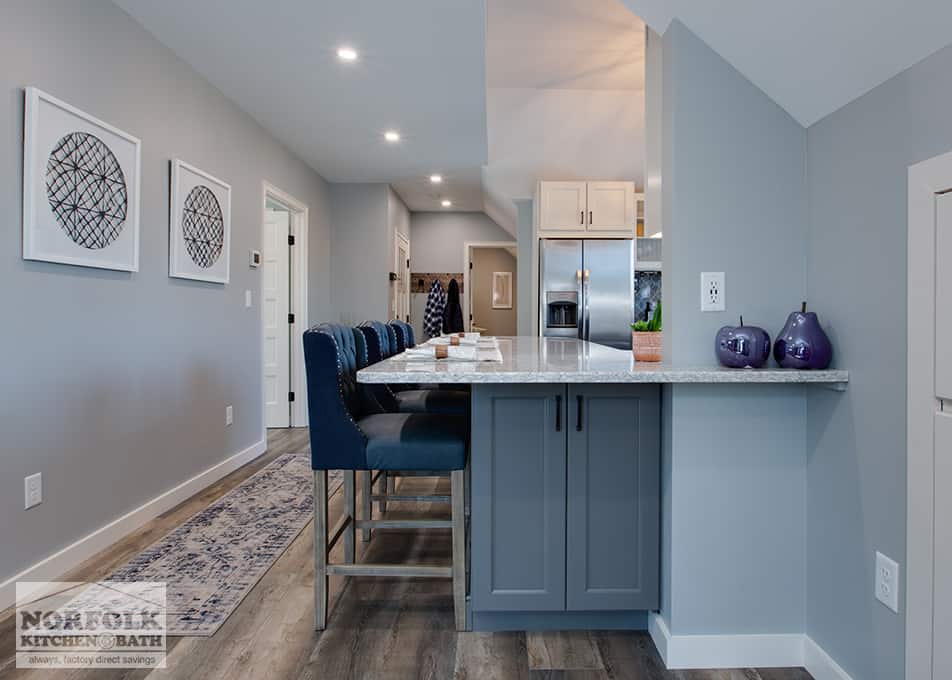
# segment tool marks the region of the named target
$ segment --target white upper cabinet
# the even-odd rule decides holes
[[[633,229],[635,224],[635,188],[633,182],[617,181],[595,181],[587,183],[588,231],[629,231]]]
[[[540,230],[551,231],[575,231],[586,230],[586,181],[554,181],[541,183],[540,200]]]
[[[636,221],[636,196],[634,183],[625,181],[541,181],[539,185],[537,196],[538,214],[538,232],[540,237],[634,237]]]

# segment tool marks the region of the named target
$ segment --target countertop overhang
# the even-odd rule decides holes
[[[518,336],[498,338],[503,362],[480,362],[408,360],[400,354],[358,371],[357,382],[373,384],[432,383],[488,384],[511,383],[595,383],[738,384],[816,384],[842,390],[850,380],[847,370],[827,370],[817,371],[771,368],[757,369],[733,369],[715,366],[690,367],[661,363],[635,362],[630,351],[616,349],[575,339],[561,339]]]

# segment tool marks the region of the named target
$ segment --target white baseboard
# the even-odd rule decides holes
[[[649,633],[668,669],[768,668],[773,667],[805,667],[816,680],[851,680],[850,676],[818,645],[810,638],[803,634],[698,635],[672,635],[661,615],[652,612],[649,616]]]
[[[267,447],[266,439],[262,439],[246,449],[235,454],[141,505],[19,573],[0,583],[0,612],[16,603],[15,584],[19,581],[42,581],[55,580],[101,550],[114,543],[141,526],[264,453]]]
[[[853,680],[839,664],[829,656],[827,652],[812,640],[809,636],[805,636],[804,649],[804,661],[803,665],[815,680]]]

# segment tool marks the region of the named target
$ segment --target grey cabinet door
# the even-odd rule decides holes
[[[472,608],[477,611],[549,611],[565,609],[566,393],[564,385],[474,385],[471,459],[472,549]]]
[[[660,388],[656,385],[602,385],[568,386],[568,414],[566,600],[568,610],[657,609],[659,605],[660,417]]]

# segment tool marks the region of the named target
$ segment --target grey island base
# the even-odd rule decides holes
[[[467,383],[472,385],[471,496],[471,580],[467,616],[474,630],[607,629],[646,629],[649,612],[660,608],[661,385],[665,383],[772,383],[846,385],[847,371],[746,370],[711,368],[692,369],[660,364],[634,364],[630,353],[573,339],[500,338],[502,363],[409,361],[399,355],[359,371],[358,380],[365,383]]]

